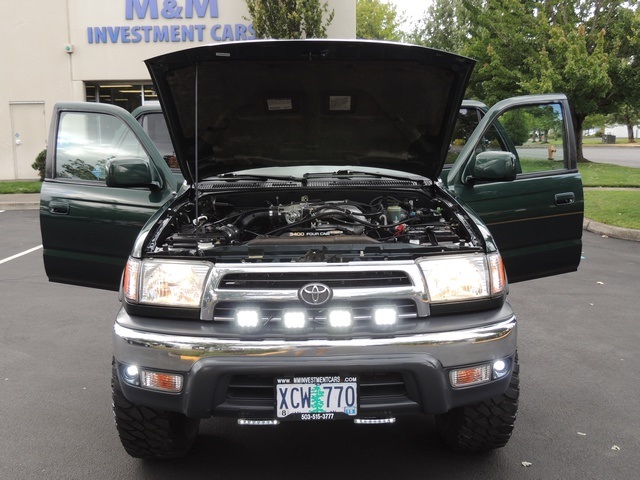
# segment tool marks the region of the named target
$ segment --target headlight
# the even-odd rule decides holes
[[[443,257],[422,259],[419,264],[425,276],[430,302],[435,303],[463,301],[479,299],[502,295],[506,287],[506,278],[502,261],[500,255],[496,253],[487,256],[483,255],[455,255]]]
[[[124,292],[127,299],[130,303],[196,308],[200,307],[201,300],[206,279],[212,265],[207,262],[193,262],[154,260],[141,261],[130,257],[125,271],[124,282]]]

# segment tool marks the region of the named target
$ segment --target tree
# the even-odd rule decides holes
[[[528,140],[532,133],[532,129],[529,123],[524,110],[522,109],[515,109],[505,113],[501,119],[501,122],[510,138],[516,146],[521,146]]]
[[[390,3],[379,0],[357,0],[356,9],[356,37],[362,39],[371,39],[395,41],[399,41],[403,39],[403,33],[400,29],[400,25],[404,20],[397,11],[395,5]]]
[[[607,110],[610,114],[608,119],[612,123],[621,123],[627,126],[629,143],[635,143],[633,127],[640,123],[640,97],[637,93],[640,82],[640,36],[640,11],[636,4],[635,8],[622,8],[617,14],[615,20],[609,27],[609,33],[605,38],[606,43],[605,50],[615,52],[611,62],[610,73],[614,87],[611,93],[612,101],[611,107]]]
[[[628,143],[635,143],[634,127],[640,124],[640,107],[637,107],[626,104],[620,107],[619,110],[611,114],[607,117],[608,123],[615,124],[621,124],[626,125],[627,131]]]
[[[334,10],[330,11],[326,2],[321,4],[319,0],[245,0],[253,26],[257,38],[271,38],[278,39],[291,38],[295,39],[304,38],[326,38],[327,27],[332,23],[334,16]]]
[[[462,53],[467,39],[466,33],[469,28],[468,10],[463,5],[462,0],[451,0],[447,1],[436,1],[430,4],[423,19],[419,21],[412,32],[407,36],[406,40],[411,43],[418,44],[455,53]]]
[[[311,398],[310,403],[311,409],[311,413],[325,413],[324,406],[325,408],[324,399],[324,391],[320,385],[315,385],[311,392]]]
[[[585,118],[585,120],[583,123],[583,127],[585,131],[594,130],[594,134],[600,135],[604,132],[607,122],[607,115],[601,114],[591,114]]]
[[[35,160],[31,165],[33,169],[38,171],[41,182],[44,181],[46,173],[45,174],[46,164],[46,156],[48,150],[44,149],[36,156]]]
[[[490,104],[507,96],[530,93],[565,92],[570,100],[579,161],[584,160],[582,152],[582,134],[585,118],[591,114],[616,112],[622,104],[634,105],[640,100],[635,92],[640,81],[640,60],[637,53],[640,49],[640,9],[635,8],[635,2],[620,0],[569,0],[565,2],[553,2],[545,0],[456,0],[453,13],[448,9],[449,0],[436,0],[433,9],[457,24],[452,29],[456,38],[463,43],[458,52],[479,60],[467,93]],[[424,30],[437,40],[439,30],[434,27]]]

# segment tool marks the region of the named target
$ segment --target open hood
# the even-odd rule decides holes
[[[184,177],[190,182],[233,171],[264,167],[318,165],[386,168],[437,179],[445,161],[455,120],[474,64],[473,60],[452,54],[422,47],[383,42],[332,40],[270,40],[219,44],[170,53],[145,61],[157,89]]]

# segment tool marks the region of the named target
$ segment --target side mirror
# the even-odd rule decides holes
[[[467,170],[470,174],[464,179],[468,183],[474,183],[478,181],[514,181],[517,175],[516,158],[512,152],[496,151],[488,151],[477,154],[475,158],[471,161]]]
[[[106,184],[108,187],[129,188],[149,188],[153,190],[161,189],[162,185],[160,180],[153,172],[148,161],[137,158],[119,158],[110,160],[106,163]]]

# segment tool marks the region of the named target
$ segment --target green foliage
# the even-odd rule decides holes
[[[370,39],[394,41],[399,41],[403,39],[403,34],[400,29],[400,25],[403,20],[398,13],[394,4],[389,3],[378,0],[357,0],[356,9],[356,37],[362,39]]]
[[[581,138],[585,119],[589,114],[617,112],[622,104],[636,106],[640,103],[637,87],[640,82],[640,11],[635,2],[620,0],[571,0],[559,3],[541,0],[435,0],[426,18],[419,43],[455,51],[479,60],[466,96],[492,104],[503,98],[519,94],[561,92],[566,93],[571,103],[574,129],[578,143],[578,156],[582,159]]]
[[[319,0],[245,0],[257,38],[289,39],[312,38],[326,38],[327,27],[332,23],[334,16],[334,10],[330,11],[326,2],[321,4]]]
[[[405,39],[409,42],[456,53],[462,53],[466,42],[466,36],[469,29],[469,18],[468,11],[464,8],[462,0],[451,0],[447,1],[437,0],[430,4],[423,19]]]
[[[36,156],[35,160],[31,165],[33,169],[38,171],[40,179],[40,181],[44,181],[45,176],[46,158],[46,154],[48,150],[44,149]]]
[[[528,120],[525,113],[522,109],[516,109],[506,112],[503,116],[501,120],[502,123],[509,136],[516,146],[523,145],[530,137],[532,129],[530,128]]]
[[[583,127],[585,130],[592,129],[598,129],[602,131],[604,130],[608,121],[607,116],[603,114],[593,113],[595,114],[588,115],[585,119],[583,123]]]

